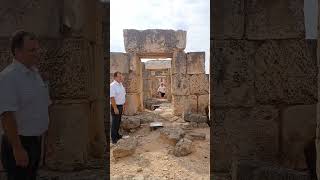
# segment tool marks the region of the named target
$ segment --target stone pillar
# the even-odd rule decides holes
[[[288,0],[282,1],[238,1],[229,0],[225,1],[213,1],[213,39],[212,44],[213,50],[211,91],[213,95],[211,103],[211,116],[213,137],[211,141],[213,164],[211,173],[230,173],[232,161],[236,159],[248,159],[259,160],[297,170],[301,170],[306,167],[303,155],[305,144],[314,138],[315,133],[307,133],[314,131],[315,115],[315,105],[317,101],[317,65],[315,59],[315,43],[305,39],[303,1],[292,1]],[[299,131],[299,138],[292,139],[288,137],[293,137]],[[300,115],[289,115],[295,112],[303,113]]]
[[[205,52],[188,52],[187,55],[187,73],[189,77],[190,95],[187,100],[191,103],[186,103],[185,110],[184,108],[184,113],[193,113],[205,115],[205,108],[208,106],[209,102],[209,80],[208,75],[205,74]]]
[[[187,73],[187,57],[185,52],[184,51],[180,51],[178,50],[173,53],[172,63],[171,67],[172,73],[171,85],[172,91],[172,97],[173,111],[174,115],[180,116],[182,115],[184,110],[184,106],[187,96],[190,94],[189,77],[186,73]]]

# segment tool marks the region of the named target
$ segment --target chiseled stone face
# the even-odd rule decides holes
[[[213,5],[213,38],[216,39],[241,39],[245,30],[244,28],[245,22],[244,0],[225,0],[221,1],[212,1]]]
[[[189,75],[181,74],[174,74],[176,75],[172,75],[172,94],[175,95],[189,95],[190,93],[189,79]]]
[[[203,115],[207,115],[206,114],[205,108],[208,107],[209,103],[209,94],[204,94],[206,95],[199,95],[198,98],[198,113]]]
[[[254,73],[255,71],[255,88],[256,100],[260,103],[267,104],[267,103],[271,104],[275,102],[290,104],[313,104],[317,102],[317,73],[316,50],[316,45],[314,42],[305,40],[291,40],[275,41],[271,40],[265,42],[256,48],[256,52],[254,56],[255,64]]]
[[[254,50],[254,43],[242,40],[215,40],[217,41],[212,41],[213,49],[215,55],[211,64],[210,62],[211,68],[212,86],[213,90],[212,94],[213,102],[216,106],[251,106],[255,103],[254,90],[254,62],[253,58]]]
[[[188,52],[187,55],[187,74],[204,74],[205,72],[205,52]]]
[[[114,72],[118,71],[122,73],[129,73],[129,54],[125,53],[111,52],[110,53],[110,73],[116,73]],[[106,59],[107,63],[109,60],[107,59]]]
[[[145,69],[161,70],[162,69],[170,69],[171,67],[171,60],[152,60],[145,62]]]
[[[304,0],[284,0],[280,1],[274,0],[264,1],[248,0],[246,9],[247,13],[246,36],[249,39],[280,39],[299,38],[303,39],[305,37],[304,14]]]
[[[187,57],[185,52],[183,51],[176,51],[173,53],[172,64],[172,70],[171,68],[172,74],[178,74],[176,73],[185,74],[187,73]]]
[[[198,108],[197,101],[198,99],[196,95],[190,95],[186,97],[185,101],[184,112],[185,114],[192,113],[196,113],[198,112]]]
[[[10,37],[13,33],[19,29],[23,29],[35,33],[39,36],[44,37],[60,37],[60,14],[60,9],[59,4],[55,1],[38,0],[22,1],[17,1],[3,0],[1,3],[0,15],[1,14],[0,20],[1,24],[0,37]]]
[[[231,171],[231,166],[233,158],[237,157],[239,158],[259,160],[271,163],[277,163],[279,133],[277,120],[279,116],[278,110],[272,106],[257,106],[253,108],[237,109],[228,109],[214,110],[213,115],[214,120],[212,121],[214,130],[212,147],[215,147],[211,153],[213,153],[214,171],[226,172]]]
[[[172,95],[173,112],[173,114],[177,116],[181,116],[183,114],[184,108],[185,100],[187,97],[188,96],[184,96]]]
[[[209,80],[207,75],[205,74],[197,74],[193,75],[187,75],[189,76],[190,90],[190,94],[193,95],[199,95],[208,94],[209,92]]]
[[[144,30],[126,29],[123,31],[125,48],[126,52],[147,53],[172,53],[174,49],[184,50],[186,46],[186,31],[178,30],[179,31],[170,30],[152,29]]]
[[[306,145],[310,142],[314,142],[316,133],[316,117],[317,109],[316,103],[312,105],[302,105],[290,106],[282,111],[282,124],[283,128],[282,133],[283,140],[282,144],[283,150],[283,160],[284,164],[283,164],[286,168],[295,169],[303,169],[307,168],[306,161],[304,155],[304,149]]]
[[[125,111],[124,110],[124,115],[126,115],[131,116],[136,114],[141,103],[140,102],[140,97],[138,93],[129,93],[131,94],[127,94],[126,97],[127,107]]]
[[[47,163],[48,167],[58,170],[66,170],[79,167],[84,165],[86,161],[88,156],[87,152],[88,128],[90,108],[89,103],[81,102],[76,103],[74,102],[64,102],[67,104],[54,104],[51,109],[50,118],[53,124],[52,125],[53,129],[49,129],[50,133],[49,140],[53,145],[53,155],[47,158]],[[74,133],[76,132],[81,132],[75,136]]]

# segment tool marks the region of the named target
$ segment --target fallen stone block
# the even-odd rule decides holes
[[[192,133],[188,133],[186,136],[186,138],[190,139],[191,140],[205,140],[206,138],[206,134],[204,133],[190,132]]]
[[[121,128],[123,128],[125,130],[129,131],[133,129],[139,128],[141,123],[141,120],[138,118],[127,116],[123,116],[121,120]]]
[[[113,157],[116,159],[132,155],[135,151],[138,143],[136,139],[132,138],[128,138],[126,139],[120,139],[114,148],[112,152]]]
[[[176,145],[174,149],[173,154],[178,157],[184,156],[188,156],[187,155],[192,153],[194,149],[193,146],[192,141],[186,138],[184,138],[180,140]]]
[[[160,138],[164,140],[167,143],[171,145],[176,145],[176,144],[180,139],[184,137],[185,133],[181,128],[167,128],[169,127],[160,129]]]

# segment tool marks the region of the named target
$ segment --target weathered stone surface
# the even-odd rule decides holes
[[[140,75],[140,68],[142,68],[141,65],[141,61],[139,57],[138,58],[137,54],[133,53],[134,54],[129,54],[129,70],[130,70]]]
[[[206,134],[205,133],[201,133],[191,132],[192,133],[187,133],[185,137],[188,139],[193,140],[205,140],[206,138]]]
[[[253,172],[253,180],[276,180],[274,179],[281,180],[310,180],[309,174],[305,172],[301,172],[288,169],[273,167],[262,167]]]
[[[277,118],[279,117],[278,110],[271,106],[258,106],[254,108],[234,109],[226,109],[214,110],[212,117],[213,117],[212,125],[214,135],[212,135],[213,141],[212,145],[213,149],[213,153],[214,171],[221,172],[229,172],[231,169],[231,165],[232,159],[237,158],[252,159],[277,163],[278,145],[279,137]]]
[[[198,113],[203,115],[207,115],[206,114],[205,108],[209,106],[209,94],[205,94],[207,95],[199,95],[198,98]]]
[[[137,113],[138,109],[138,108],[140,105],[140,95],[136,93],[130,93],[129,95],[129,92],[126,96],[127,107],[126,108],[124,112],[124,115],[131,116],[135,115]]]
[[[122,116],[121,121],[121,127],[125,130],[129,130],[139,128],[141,123],[140,118],[136,118],[133,116]]]
[[[256,66],[254,70],[256,79],[255,80],[255,89],[256,99],[259,103],[266,104],[278,103],[295,104],[314,104],[317,100],[317,70],[316,51],[315,53],[316,46],[315,42],[303,40],[282,40],[274,41],[267,41],[257,48],[255,55],[255,62]]]
[[[198,106],[197,101],[198,99],[196,95],[188,95],[190,96],[186,96],[184,109],[184,113],[197,113],[198,111]]]
[[[184,111],[184,107],[186,96],[182,96],[172,95],[172,100],[173,110],[173,114],[177,116],[181,116],[182,115]]]
[[[125,48],[126,52],[147,53],[172,53],[173,50],[176,49],[184,50],[186,46],[186,31],[178,30],[179,31],[168,30],[152,29],[144,30],[124,29],[123,31]]]
[[[170,69],[171,67],[171,60],[150,60],[146,62],[145,63],[145,68],[149,70],[153,69],[154,70],[166,69]]]
[[[50,120],[53,128],[49,129],[49,137],[48,141],[53,144],[53,152],[52,156],[48,157],[46,163],[49,168],[57,170],[71,170],[83,167],[84,166],[88,156],[87,152],[88,136],[89,111],[90,109],[89,103],[84,103],[76,104],[71,102],[70,104],[54,104],[51,109],[50,114]],[[77,136],[74,135],[75,132],[82,132],[77,134]]]
[[[40,72],[46,72],[49,74],[49,78],[50,94],[52,99],[63,99],[65,98],[70,99],[72,98],[77,99],[82,98],[86,98],[90,96],[90,78],[94,69],[93,65],[93,61],[94,47],[87,40],[81,39],[66,39],[62,41],[58,40],[40,40],[41,47],[40,54],[40,67],[39,65]]]
[[[174,149],[173,154],[178,157],[185,156],[189,155],[190,154],[194,151],[194,147],[193,146],[192,141],[186,138],[182,138],[184,139],[180,139],[178,143],[176,144]]]
[[[139,83],[142,83],[140,77],[141,79],[141,76],[135,72],[131,71],[130,72],[130,73],[124,76],[125,80],[124,78],[124,82],[123,84],[125,88],[127,93],[139,93],[141,90],[141,86],[140,88],[141,84]]]
[[[309,141],[313,141],[316,135],[316,104],[312,105],[302,105],[292,106],[287,108],[283,110],[282,115],[282,128],[283,126],[282,135],[283,159],[283,165],[287,168],[293,169],[300,170],[307,168],[306,161],[304,155],[304,149]]]
[[[126,139],[120,139],[117,143],[115,147],[112,151],[112,156],[116,159],[132,155],[135,152],[138,142],[135,138],[128,138]]]
[[[187,72],[187,56],[185,52],[183,51],[176,51],[173,53],[172,64],[171,70],[172,74],[186,74]]]
[[[129,73],[129,54],[125,53],[115,52],[110,52],[110,73],[116,73],[114,72],[118,71],[122,73]],[[109,61],[109,59],[106,59],[106,61]]]
[[[42,37],[59,37],[60,35],[60,11],[59,3],[52,1],[41,0],[23,1],[15,1],[5,0],[1,2],[2,6],[0,10],[1,17],[0,18],[1,25],[0,36],[3,37],[11,37],[12,33],[19,29],[23,29],[27,31],[33,32]]]
[[[224,40],[226,41],[212,41],[213,43],[212,53],[214,54],[212,63],[210,63],[212,72],[211,77],[213,82],[212,87],[213,89],[212,94],[213,102],[215,106],[252,106],[255,104],[254,91],[254,72],[253,74],[254,62],[252,56],[254,52],[254,43],[246,41]]]
[[[181,74],[175,74],[173,75],[172,76],[172,92],[170,92],[174,95],[189,95],[190,93],[190,87],[189,83],[190,83],[189,79],[189,75]]]
[[[249,0],[247,3],[247,17],[246,36],[250,39],[279,39],[300,38],[305,38],[304,13],[304,2],[300,0],[289,0],[279,1],[275,0],[267,1],[261,1]],[[225,21],[225,19],[222,20]]]
[[[184,137],[185,133],[181,128],[170,127],[166,127],[161,129],[160,130],[160,138],[166,142],[167,143],[171,145],[176,145],[176,144],[180,139]]]
[[[209,80],[207,75],[205,74],[196,74],[194,75],[189,75],[190,77],[189,82],[190,80],[190,94],[193,95],[199,95],[208,94],[209,92]]]
[[[191,113],[187,113],[185,114],[184,115],[184,120],[187,122],[204,123],[207,123],[207,117],[203,115],[199,114]]]
[[[243,37],[245,25],[245,16],[244,4],[245,6],[244,0],[226,0],[222,1],[213,1],[213,22],[212,26],[213,28],[213,38],[216,39],[240,39]]]
[[[205,72],[205,52],[188,52],[187,55],[187,74],[204,74]]]
[[[264,180],[273,180],[277,179],[282,180],[310,180],[308,173],[304,172],[295,171],[290,169],[281,168],[268,163],[255,161],[245,160],[241,160],[239,161],[235,161],[234,165],[233,163],[232,179]]]

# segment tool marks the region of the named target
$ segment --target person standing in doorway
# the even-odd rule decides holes
[[[160,93],[161,98],[164,98],[166,90],[166,88],[163,83],[162,81],[157,91],[159,92],[157,93]]]
[[[120,125],[121,121],[121,117],[126,107],[126,92],[124,87],[122,83],[123,83],[124,79],[123,75],[119,72],[115,72],[114,75],[114,80],[110,85],[110,97],[112,121],[111,130],[111,134],[112,144],[116,144],[118,140],[122,138],[122,135],[119,134]]]
[[[41,154],[41,136],[48,130],[49,120],[48,110],[49,102],[49,95],[44,83],[36,67],[39,63],[39,42],[34,34],[26,31],[18,31],[13,36],[11,42],[11,51],[14,57],[13,62],[0,72],[0,118],[3,130],[1,148],[1,159],[3,166],[7,173],[8,180],[36,180]]]

